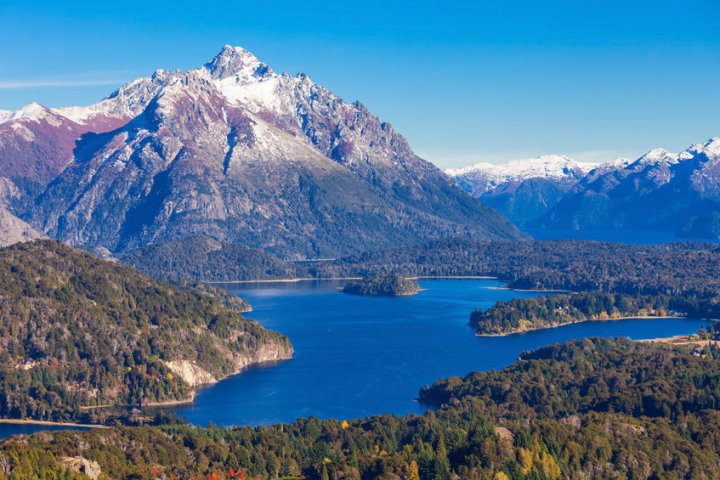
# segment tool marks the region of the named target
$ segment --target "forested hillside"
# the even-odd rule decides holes
[[[583,240],[565,240],[518,242],[479,242],[470,240],[450,239],[409,247],[360,254],[308,267],[310,275],[320,277],[390,275],[414,276],[433,275],[492,275],[510,283],[511,288],[583,291],[596,290],[610,292],[696,296],[706,298],[720,294],[720,244],[685,242],[657,245],[634,245]]]
[[[156,278],[161,278],[173,281],[187,280],[206,281],[221,281],[293,278],[304,274],[304,269],[300,266],[282,260],[270,254],[234,243],[224,243],[202,236],[191,236],[181,241],[163,242],[149,245],[124,255],[120,255],[120,260],[126,264]]]
[[[69,460],[84,461],[102,478],[152,479],[205,477],[209,479],[262,478],[425,480],[559,480],[567,478],[589,480],[624,479],[711,479],[720,477],[720,415],[716,408],[720,399],[718,350],[707,350],[704,357],[695,356],[690,348],[634,343],[624,340],[593,339],[546,347],[523,355],[522,359],[506,369],[444,380],[421,392],[422,400],[447,404],[437,412],[405,417],[383,416],[354,420],[301,419],[294,423],[266,427],[204,428],[176,425],[160,427],[120,428],[87,432],[53,432],[6,440],[0,444],[0,471],[8,478],[86,478],[68,474]]]
[[[292,350],[287,338],[243,317],[239,312],[245,306],[240,302],[231,303],[218,292],[176,288],[130,269],[73,249],[59,242],[50,240],[19,244],[0,250],[0,361],[0,417],[95,421],[102,420],[102,411],[83,408],[101,405],[134,405],[189,399],[198,383],[209,383],[237,372],[250,363],[290,357]]]
[[[609,293],[594,291],[571,294],[562,294],[532,298],[518,298],[507,301],[501,301],[484,311],[476,310],[471,313],[470,323],[479,334],[494,335],[517,333],[538,329],[552,327],[589,320],[608,320],[629,317],[666,317],[680,314],[675,308],[684,306],[683,302],[674,300],[667,296],[635,295]]]
[[[708,298],[720,294],[720,245],[709,243],[683,242],[659,245],[634,245],[584,240],[566,240],[513,242],[503,241],[487,242],[456,239],[440,240],[415,246],[358,254],[333,261],[304,264],[294,264],[265,253],[235,244],[223,243],[197,236],[180,241],[155,244],[121,257],[121,261],[156,277],[174,280],[240,280],[286,278],[369,277],[381,275],[417,276],[432,275],[492,275],[510,283],[512,288],[584,291],[597,290],[609,292],[674,295],[686,295]]]

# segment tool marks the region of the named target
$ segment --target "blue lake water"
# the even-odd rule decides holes
[[[473,370],[497,369],[512,363],[522,351],[552,343],[593,336],[622,336],[638,339],[693,333],[708,322],[688,319],[625,320],[608,322],[590,322],[506,337],[476,337],[467,323],[472,308],[488,308],[496,302],[517,297],[534,297],[540,294],[492,288],[504,285],[495,280],[424,280],[419,283],[424,290],[414,297],[391,298],[351,296],[338,292],[341,283],[328,281],[227,285],[223,286],[249,301],[254,309],[248,316],[289,336],[295,348],[294,359],[269,366],[257,367],[200,391],[193,405],[177,408],[173,412],[195,424],[252,425],[285,422],[312,415],[324,418],[352,418],[385,413],[403,414],[424,412],[427,408],[414,401],[421,387],[444,377],[467,374]]]
[[[73,426],[52,426],[36,424],[4,424],[0,424],[0,438],[3,438],[18,434],[30,434],[41,431],[52,430],[87,430],[87,428],[81,428]]]
[[[522,351],[553,343],[593,336],[623,336],[635,339],[651,338],[693,333],[709,322],[689,319],[626,320],[607,322],[591,322],[503,337],[476,337],[467,323],[472,308],[486,309],[498,301],[521,297],[536,297],[541,293],[496,289],[504,284],[493,280],[421,280],[420,284],[425,290],[412,297],[393,298],[349,296],[338,291],[344,282],[316,281],[289,283],[229,284],[223,286],[249,301],[254,309],[248,316],[291,337],[296,353],[292,360],[251,369],[200,391],[193,405],[174,408],[173,412],[196,425],[253,425],[292,421],[303,416],[346,419],[385,413],[403,414],[424,412],[427,408],[414,401],[421,387],[448,376],[465,375],[471,371],[502,368],[515,361]],[[45,426],[0,424],[0,437],[49,429]]]

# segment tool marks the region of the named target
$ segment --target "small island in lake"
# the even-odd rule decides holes
[[[369,296],[409,296],[418,293],[420,290],[418,283],[414,280],[398,276],[393,275],[389,276],[378,276],[370,277],[348,283],[343,289],[344,293],[349,294]]]

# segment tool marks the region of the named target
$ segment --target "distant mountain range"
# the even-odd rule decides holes
[[[536,228],[586,230],[652,230],[673,231],[680,237],[697,237],[718,238],[720,234],[720,138],[713,138],[702,144],[697,144],[678,154],[656,148],[634,161],[619,159],[599,165],[582,164],[566,157],[551,156],[499,165],[480,164],[462,169],[447,171],[462,187],[484,202],[496,208],[519,225]]]
[[[404,138],[359,103],[347,103],[303,74],[278,74],[244,49],[226,46],[205,66],[186,72],[159,70],[149,77],[131,81],[94,106],[50,109],[34,103],[14,112],[0,112],[0,200],[9,214],[35,235],[47,235],[79,246],[108,248],[111,252],[127,251],[160,241],[173,241],[200,233],[224,242],[235,242],[291,258],[331,257],[361,250],[409,244],[433,238],[462,236],[493,239],[517,239],[525,236],[505,218],[468,195],[436,167],[415,155]]]
[[[591,170],[598,165],[578,162],[568,157],[559,155],[547,155],[531,159],[515,160],[501,165],[482,163],[459,169],[451,169],[446,172],[455,179],[461,187],[488,205],[492,206],[517,224],[522,226],[530,220],[536,219],[558,203],[565,193],[569,190]]]

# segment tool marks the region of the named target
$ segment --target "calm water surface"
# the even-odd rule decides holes
[[[200,391],[194,404],[174,409],[175,413],[198,425],[252,425],[294,421],[297,417],[314,415],[323,418],[352,418],[385,413],[403,414],[424,412],[426,407],[414,401],[420,387],[445,377],[466,374],[471,371],[502,368],[515,361],[522,351],[552,343],[593,336],[624,336],[634,339],[651,338],[693,333],[708,322],[688,319],[634,320],[586,323],[504,337],[476,337],[467,323],[472,308],[486,309],[498,301],[521,297],[535,297],[541,294],[499,289],[503,284],[493,280],[424,280],[419,283],[424,290],[414,297],[380,298],[344,295],[338,291],[343,282],[321,281],[291,283],[229,284],[223,286],[249,301],[254,309],[248,316],[289,336],[295,348],[294,359],[270,366],[256,367]],[[0,437],[43,430],[45,426],[0,424]]]
[[[248,316],[289,336],[295,348],[294,359],[270,366],[257,367],[200,391],[195,404],[174,410],[193,424],[252,425],[294,421],[297,417],[314,415],[323,418],[351,418],[385,413],[404,414],[422,412],[427,408],[414,401],[420,387],[444,377],[467,374],[471,371],[501,368],[513,362],[521,352],[551,343],[593,336],[624,336],[637,339],[693,333],[708,322],[687,319],[635,320],[592,322],[504,337],[476,337],[467,323],[472,308],[488,308],[498,301],[519,297],[534,297],[541,294],[492,288],[504,285],[495,280],[424,280],[419,283],[424,290],[414,297],[394,298],[367,297],[344,295],[337,290],[341,283],[328,281],[264,284],[223,285],[229,290],[248,300],[254,309]]]

